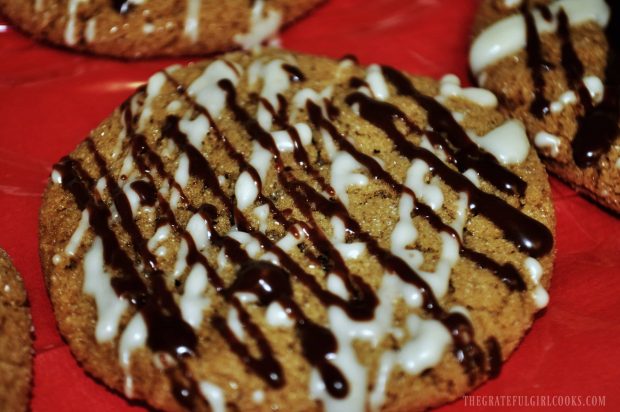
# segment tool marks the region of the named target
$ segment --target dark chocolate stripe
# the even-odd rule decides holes
[[[526,41],[527,63],[530,69],[534,88],[534,99],[530,106],[530,112],[539,119],[541,119],[550,113],[550,102],[545,96],[545,81],[543,73],[549,71],[551,66],[542,56],[541,40],[532,14],[526,1],[521,7],[521,12],[524,18],[526,27]]]
[[[575,50],[572,43],[569,24],[568,17],[564,9],[560,9],[557,17],[558,21],[557,33],[562,42],[561,51],[561,61],[568,85],[573,90],[579,93],[580,99],[586,111],[592,109],[592,99],[588,90],[583,81],[583,77],[585,73],[584,67]]]
[[[571,144],[573,153],[573,158],[578,167],[583,168],[595,166],[603,155],[609,152],[612,144],[619,134],[620,104],[620,4],[613,0],[607,0],[611,13],[611,17],[605,32],[608,44],[608,52],[605,73],[605,89],[603,101],[598,105],[587,110],[584,116],[579,119],[577,132]]]

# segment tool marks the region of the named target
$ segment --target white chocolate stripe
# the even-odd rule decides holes
[[[190,41],[195,42],[198,40],[200,25],[200,12],[202,0],[187,0],[186,16],[185,20],[184,29],[184,35],[190,39]]]
[[[65,28],[64,36],[64,40],[67,45],[72,46],[76,44],[78,40],[76,37],[76,27],[78,8],[81,3],[87,3],[91,0],[69,0],[67,8],[67,22]]]

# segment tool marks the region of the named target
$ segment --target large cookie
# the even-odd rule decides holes
[[[42,261],[59,326],[80,363],[109,386],[164,410],[225,410],[417,410],[451,401],[496,373],[530,326],[535,313],[547,304],[553,253],[554,216],[545,170],[529,144],[522,124],[497,112],[495,96],[485,90],[462,87],[452,74],[438,81],[408,76],[386,66],[362,67],[349,58],[339,61],[267,49],[259,54],[234,53],[183,68],[176,66],[156,74],[68,156],[55,165],[42,207],[40,232]]]
[[[4,250],[0,249],[0,410],[7,411],[27,411],[31,392],[32,372],[32,326],[29,306],[25,289],[21,278]]]
[[[620,6],[616,0],[570,0],[525,2],[508,0],[487,0],[482,3],[474,31],[475,35],[470,54],[470,67],[479,84],[492,91],[498,96],[505,112],[522,120],[526,125],[530,138],[538,149],[548,169],[581,192],[608,208],[620,213],[620,50]]]
[[[324,0],[88,0],[0,0],[0,11],[21,29],[39,39],[70,48],[100,54],[132,58],[171,55],[204,54],[238,48],[251,48],[274,36],[281,27],[299,18]]]

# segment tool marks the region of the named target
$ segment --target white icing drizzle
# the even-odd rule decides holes
[[[69,0],[67,8],[67,23],[65,28],[64,37],[65,43],[70,46],[74,46],[77,42],[76,33],[76,24],[78,8],[81,3],[87,3],[91,0]]]
[[[180,243],[177,255],[173,272],[173,277],[176,278],[180,277],[184,273],[187,266],[186,259],[189,251],[187,243],[185,239],[182,239]]]
[[[540,283],[541,278],[543,274],[543,269],[539,262],[535,259],[531,257],[525,258],[524,264],[526,268],[535,287],[531,294],[535,304],[538,308],[542,308],[546,307],[549,301],[549,296],[547,292],[544,288]]]
[[[328,118],[327,108],[325,102],[326,99],[330,99],[333,92],[333,86],[328,86],[320,92],[314,90],[309,88],[302,89],[296,93],[292,100],[294,107],[298,109],[305,107],[307,101],[310,100],[312,101],[320,107],[324,116]]]
[[[335,274],[329,274],[327,280],[327,289],[331,292],[344,299],[347,300],[349,299],[349,292],[344,283],[341,277]]]
[[[445,103],[446,100],[451,97],[458,97],[472,102],[484,107],[488,107],[493,108],[497,107],[498,103],[496,96],[491,92],[484,89],[472,87],[462,88],[460,80],[455,74],[447,74],[440,79],[440,94],[436,99],[441,103]]]
[[[321,131],[323,139],[323,143],[327,154],[331,161],[330,172],[330,183],[338,197],[345,206],[348,206],[348,195],[347,190],[349,186],[354,185],[362,186],[368,184],[368,177],[355,171],[365,168],[347,152],[337,150],[334,142],[329,133],[322,129]],[[311,100],[320,95],[316,94],[306,93],[307,98]]]
[[[52,182],[59,185],[62,184],[62,176],[58,171],[54,170],[52,170],[51,177]]]
[[[184,284],[184,293],[180,300],[180,307],[182,314],[184,320],[195,329],[199,328],[202,322],[204,311],[210,306],[210,299],[203,297],[208,285],[208,280],[206,270],[202,264],[194,264]]]
[[[184,29],[184,35],[189,38],[192,42],[196,42],[198,39],[200,24],[199,26],[200,15],[200,11],[202,0],[187,0],[186,16],[185,20]]]
[[[255,390],[252,394],[252,399],[255,404],[261,404],[264,402],[265,398],[265,396],[264,391],[260,390]]]
[[[345,226],[343,221],[339,217],[335,216],[331,218],[331,223],[333,231],[332,242],[334,246],[345,260],[357,259],[365,252],[366,248],[365,244],[361,242],[346,243],[345,236]]]
[[[276,59],[266,64],[261,66],[261,70],[257,74],[263,81],[263,86],[259,97],[266,99],[273,108],[277,112],[280,106],[277,96],[287,90],[290,86],[290,82],[289,73],[283,67],[284,61],[280,59]],[[270,112],[261,100],[258,108],[257,119],[262,128],[268,131],[272,129],[273,118]]]
[[[424,320],[415,315],[411,315],[406,319],[409,332],[413,336],[399,351],[388,351],[383,353],[375,380],[375,385],[369,397],[370,406],[372,411],[379,411],[385,400],[385,392],[392,369],[397,364],[405,371],[410,374],[416,374],[439,363],[443,354],[451,342],[451,338],[448,332],[441,323],[435,320]]]
[[[35,12],[39,12],[43,10],[44,0],[34,0],[34,8]]]
[[[594,103],[599,103],[602,101],[604,94],[604,85],[600,78],[596,76],[584,76],[583,81]],[[552,113],[556,114],[561,112],[568,106],[578,102],[578,98],[575,92],[570,90],[561,94],[558,99],[550,104],[550,109]]]
[[[259,193],[259,189],[257,184],[248,172],[244,170],[239,177],[235,185],[235,195],[238,207],[241,211],[254,203]],[[261,180],[264,180],[268,170],[271,164],[272,156],[271,152],[264,148],[257,142],[253,142],[253,151],[249,162],[257,171]]]
[[[469,200],[467,195],[465,192],[461,192],[457,201],[456,210],[456,216],[454,220],[450,225],[457,233],[462,240],[463,235],[463,231],[466,223],[467,216],[467,212],[469,208]]]
[[[262,250],[260,244],[254,237],[247,233],[236,230],[232,230],[226,235],[236,240],[237,240],[246,251],[251,258],[257,257]]]
[[[179,130],[186,134],[190,143],[195,147],[200,150],[202,147],[203,142],[209,130],[210,125],[208,119],[203,113],[191,120],[188,115],[184,116],[179,122]]]
[[[474,75],[478,75],[488,66],[500,60],[517,52],[525,47],[526,43],[525,23],[522,14],[515,14],[493,24],[484,30],[475,40],[470,51],[469,62]],[[589,21],[593,21],[602,27],[607,25],[610,15],[609,7],[604,0],[560,0],[553,3],[548,7],[555,16],[561,7],[566,13],[571,25],[577,25]],[[553,32],[556,28],[558,22],[554,19],[550,23],[544,19],[539,11],[534,9],[532,13],[539,33]]]
[[[415,192],[418,199],[422,201],[434,210],[438,210],[443,205],[444,199],[443,193],[437,183],[437,177],[432,177],[430,183],[426,183],[427,176],[429,175],[430,169],[427,163],[420,159],[415,159],[408,170],[405,185]]]
[[[380,66],[376,64],[373,64],[368,67],[367,72],[366,80],[374,97],[379,100],[386,100],[389,96],[389,89],[386,82],[384,77]]]
[[[229,328],[237,338],[242,342],[245,338],[245,333],[244,328],[239,318],[239,314],[236,308],[230,307],[228,311],[227,320],[227,324]]]
[[[72,235],[63,252],[68,256],[74,256],[78,248],[82,242],[83,237],[86,232],[90,226],[88,209],[83,209],[80,221],[76,229]]]
[[[413,222],[412,214],[414,209],[414,199],[409,193],[403,193],[399,203],[399,220],[391,234],[390,240],[391,242],[391,252],[402,259],[412,267],[419,267],[423,262],[423,256],[421,252],[410,247],[417,240],[418,232]]]
[[[330,169],[330,183],[339,198],[345,206],[348,206],[349,200],[347,191],[348,187],[354,185],[363,186],[368,184],[368,176],[356,172],[364,167],[348,153],[344,151],[337,151],[333,157]]]
[[[469,137],[479,146],[491,154],[503,165],[509,165],[523,162],[529,154],[530,146],[524,126],[520,121],[510,119],[500,126],[481,137],[472,132],[468,132]]]
[[[503,3],[505,7],[510,8],[515,8],[521,5],[522,4],[522,0],[503,0]]]
[[[586,76],[583,78],[583,82],[590,94],[592,98],[593,102],[597,103],[601,102],[604,96],[605,87],[601,79],[596,76],[592,75],[590,76]]]
[[[273,327],[277,327],[290,328],[294,325],[294,321],[290,318],[285,310],[279,302],[275,301],[270,304],[267,308],[265,315],[266,320],[269,325]]]
[[[146,342],[148,331],[143,317],[141,313],[136,313],[126,327],[121,336],[119,344],[119,358],[120,364],[124,371],[125,375],[125,379],[124,392],[129,398],[133,398],[133,379],[130,368],[131,364],[131,356],[134,350],[144,346]]]
[[[480,187],[480,182],[478,173],[473,169],[468,169],[462,174],[466,177],[478,188]]]
[[[200,391],[205,397],[208,401],[212,411],[215,412],[226,412],[226,405],[224,391],[218,386],[207,381],[201,381],[199,385]]]
[[[271,134],[276,144],[278,151],[283,152],[292,152],[294,149],[294,145],[293,140],[289,132],[285,130],[271,132]],[[294,125],[294,127],[299,135],[300,140],[303,145],[307,145],[311,143],[312,139],[312,131],[308,125],[304,123],[298,123]]]
[[[111,341],[117,335],[120,320],[129,305],[127,301],[117,296],[111,285],[111,276],[105,269],[103,251],[103,242],[97,235],[91,247],[84,257],[84,283],[83,288],[84,292],[94,298],[97,309],[97,321],[95,329],[95,337],[98,343]]]
[[[265,0],[255,0],[250,16],[249,29],[245,34],[238,34],[233,37],[234,41],[244,49],[251,49],[258,46],[266,40],[274,36],[278,31],[282,23],[282,13],[277,10],[271,9],[265,14],[264,10]]]
[[[156,28],[154,24],[150,23],[145,23],[142,28],[142,32],[145,34],[152,34],[155,30]]]
[[[144,129],[149,121],[151,120],[152,114],[152,105],[153,101],[159,94],[166,81],[166,77],[162,72],[158,72],[151,76],[148,81],[146,91],[146,95],[143,108],[138,122],[138,128],[140,131]]]
[[[244,171],[239,177],[236,183],[235,188],[235,196],[238,208],[242,210],[248,207],[253,204],[257,197],[259,193],[259,189],[256,183],[249,173]]]
[[[270,209],[269,211],[269,207],[267,204],[263,204],[263,205],[256,207],[253,212],[256,217],[258,218],[259,222],[259,230],[262,232],[266,232],[268,223],[267,222],[267,218],[268,220]]]
[[[551,157],[556,157],[559,153],[560,148],[561,144],[561,140],[559,137],[543,131],[537,133],[534,140],[534,143],[537,148],[542,150],[545,154]]]
[[[204,70],[203,74],[191,83],[187,90],[188,94],[196,99],[197,103],[206,108],[214,119],[218,118],[222,110],[225,106],[226,98],[226,94],[218,85],[219,80],[228,79],[232,84],[236,86],[239,80],[239,76],[237,73],[241,69],[235,65],[236,71],[232,69],[227,63],[221,60],[217,60],[212,63]]]
[[[557,114],[564,110],[566,106],[574,104],[578,101],[576,94],[571,90],[566,92],[565,92],[559,96],[558,100],[555,101],[550,104],[550,108],[551,112]]]
[[[95,17],[94,17],[87,20],[84,35],[85,40],[89,43],[91,43],[95,40],[96,36],[96,23],[97,21]]]

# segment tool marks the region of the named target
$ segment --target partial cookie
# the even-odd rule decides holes
[[[325,0],[120,0],[0,0],[0,11],[22,30],[38,39],[77,50],[112,56],[132,58],[173,55],[186,55],[205,54],[239,48],[252,48],[275,36],[281,28],[306,14]]]
[[[486,0],[481,5],[474,31],[475,36],[470,53],[470,67],[479,84],[492,91],[497,95],[506,113],[524,121],[531,140],[537,148],[549,170],[586,195],[608,208],[620,213],[620,38],[620,6],[616,0],[569,0],[524,2],[507,0]]]
[[[80,363],[109,386],[164,410],[325,410],[329,411],[420,410],[453,400],[494,375],[531,325],[535,313],[547,304],[553,256],[554,216],[546,174],[520,123],[498,113],[496,96],[485,90],[462,87],[453,74],[440,80],[412,77],[391,68],[269,50],[257,54],[233,53],[183,68],[175,66],[156,74],[70,154],[54,166],[41,211],[40,232],[42,262],[60,329]]]
[[[7,411],[24,411],[28,410],[31,389],[32,375],[32,326],[29,306],[26,293],[21,278],[4,250],[0,249],[0,410]]]

